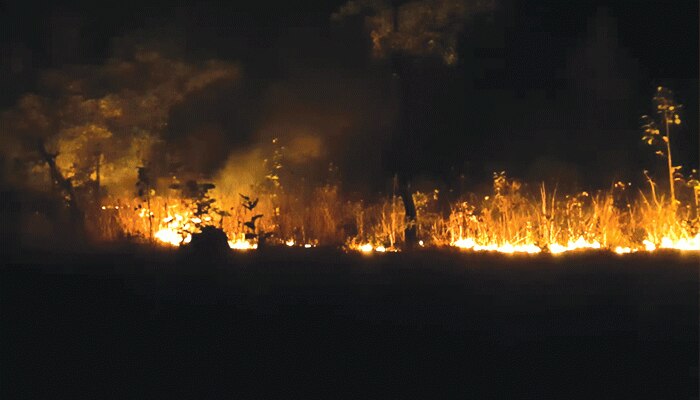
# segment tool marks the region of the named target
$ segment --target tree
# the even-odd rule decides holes
[[[672,126],[680,125],[681,121],[679,113],[682,106],[676,102],[672,91],[659,85],[652,101],[655,110],[658,115],[656,119],[646,115],[642,117],[644,134],[642,138],[648,145],[657,146],[661,149],[656,151],[656,154],[666,159],[667,165],[669,184],[669,191],[672,207],[676,208],[677,202],[675,192],[675,174],[682,166],[673,166],[670,134]]]
[[[14,108],[0,114],[0,135],[3,141],[0,151],[4,159],[10,161],[12,166],[12,174],[8,177],[8,183],[16,188],[39,189],[49,190],[66,206],[70,217],[70,230],[78,239],[83,237],[84,209],[76,190],[77,186],[73,176],[67,174],[61,167],[60,162],[61,150],[51,146],[52,134],[60,128],[61,115],[49,99],[33,94],[28,94],[19,99]]]
[[[37,143],[37,150],[42,160],[48,166],[51,178],[54,184],[63,195],[69,208],[73,233],[82,236],[84,228],[84,211],[79,205],[74,186],[70,178],[65,178],[57,166],[56,161],[57,153],[50,153],[47,151],[43,140],[39,139]]]
[[[164,140],[172,110],[196,94],[216,84],[238,80],[239,72],[237,65],[218,61],[194,63],[169,57],[158,51],[138,46],[110,60],[104,65],[75,65],[42,73],[37,90],[39,94],[25,94],[19,98],[16,105],[0,114],[0,160],[13,167],[16,176],[10,183],[18,188],[42,190],[51,189],[65,199],[76,227],[82,223],[84,211],[99,210],[102,192],[132,194],[134,185],[152,190],[157,178],[165,174],[161,161],[167,153],[158,149],[156,145]],[[149,183],[143,182],[145,170],[133,173],[145,161],[149,161]]]
[[[426,0],[403,1],[395,0],[388,2],[377,0],[351,0],[330,17],[334,20],[341,20],[350,16],[363,15],[372,43],[373,56],[378,59],[389,59],[398,90],[399,104],[399,120],[391,143],[388,157],[398,179],[398,189],[404,205],[406,222],[405,235],[405,244],[409,249],[417,244],[417,213],[410,186],[410,180],[419,171],[420,137],[426,134],[431,104],[426,104],[423,97],[427,82],[433,79],[437,63],[450,68],[458,62],[457,42],[466,22],[470,17],[494,8],[492,1]]]

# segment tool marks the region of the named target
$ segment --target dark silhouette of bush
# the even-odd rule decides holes
[[[222,229],[211,226],[204,226],[201,231],[192,235],[192,239],[187,248],[190,253],[198,257],[211,258],[219,258],[223,257],[229,253],[230,249],[228,245],[228,239],[225,233]]]

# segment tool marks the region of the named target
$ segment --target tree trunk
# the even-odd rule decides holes
[[[84,214],[78,203],[75,191],[70,180],[65,178],[60,171],[56,164],[55,159],[57,155],[49,153],[46,149],[43,141],[39,141],[38,146],[39,153],[48,166],[52,180],[63,193],[69,206],[71,223],[74,234],[79,237],[75,239],[82,239],[85,227],[84,222]]]
[[[399,193],[402,199],[405,211],[405,228],[404,232],[405,238],[405,249],[412,249],[416,247],[417,243],[417,214],[415,205],[408,182],[404,179],[399,179]]]
[[[410,129],[415,128],[405,121],[408,117],[407,113],[412,112],[407,105],[408,98],[412,95],[407,85],[411,83],[406,81],[409,70],[409,60],[405,59],[399,54],[393,54],[392,59],[392,69],[398,81],[399,99],[398,121],[399,131],[395,157],[398,157],[397,163],[399,167],[398,191],[403,203],[405,212],[404,248],[408,250],[415,248],[418,244],[417,233],[417,214],[408,179],[409,174],[408,167],[413,164],[414,147],[413,134]],[[400,32],[399,10],[402,0],[392,0],[392,23],[394,32]]]

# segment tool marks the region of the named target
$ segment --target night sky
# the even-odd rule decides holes
[[[459,40],[459,61],[454,67],[438,66],[411,77],[417,100],[409,108],[413,130],[412,175],[453,185],[460,180],[474,186],[489,181],[492,172],[506,169],[510,175],[533,181],[544,179],[578,183],[581,187],[606,187],[618,179],[640,181],[642,169],[661,171],[662,163],[641,141],[640,116],[651,111],[651,98],[658,84],[670,87],[685,106],[683,126],[673,137],[677,163],[690,167],[698,165],[698,2],[693,0],[526,1],[500,0],[493,11],[471,18]],[[42,90],[39,78],[44,70],[80,64],[99,65],[116,55],[117,43],[132,42],[155,43],[161,49],[186,60],[221,59],[240,63],[244,76],[242,83],[227,91],[189,100],[172,118],[167,136],[188,135],[192,127],[205,122],[223,127],[231,149],[242,149],[275,134],[274,130],[301,123],[328,136],[324,142],[327,159],[339,164],[343,178],[349,187],[383,189],[396,168],[391,155],[406,112],[397,118],[389,63],[371,58],[369,40],[359,20],[331,21],[330,16],[344,1],[291,2],[280,7],[276,2],[239,2],[229,5],[209,1],[175,8],[171,2],[109,1],[96,2],[53,2],[49,5],[30,1],[7,1],[0,4],[1,108],[10,108],[23,93]]]

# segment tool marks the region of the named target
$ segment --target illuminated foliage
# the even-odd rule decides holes
[[[86,186],[97,179],[96,170],[98,164],[102,175],[101,184],[116,190],[127,190],[135,184],[135,169],[151,156],[166,129],[172,108],[186,99],[189,95],[214,83],[238,78],[238,68],[233,64],[216,61],[195,64],[167,57],[156,51],[136,48],[133,53],[111,60],[103,66],[77,66],[45,73],[41,80],[43,86],[42,90],[52,94],[45,96],[30,94],[21,97],[16,106],[1,116],[0,131],[15,148],[22,147],[25,151],[8,153],[5,159],[25,162],[36,155],[35,144],[40,138],[49,151],[56,154],[56,164],[62,174],[77,187]]]

